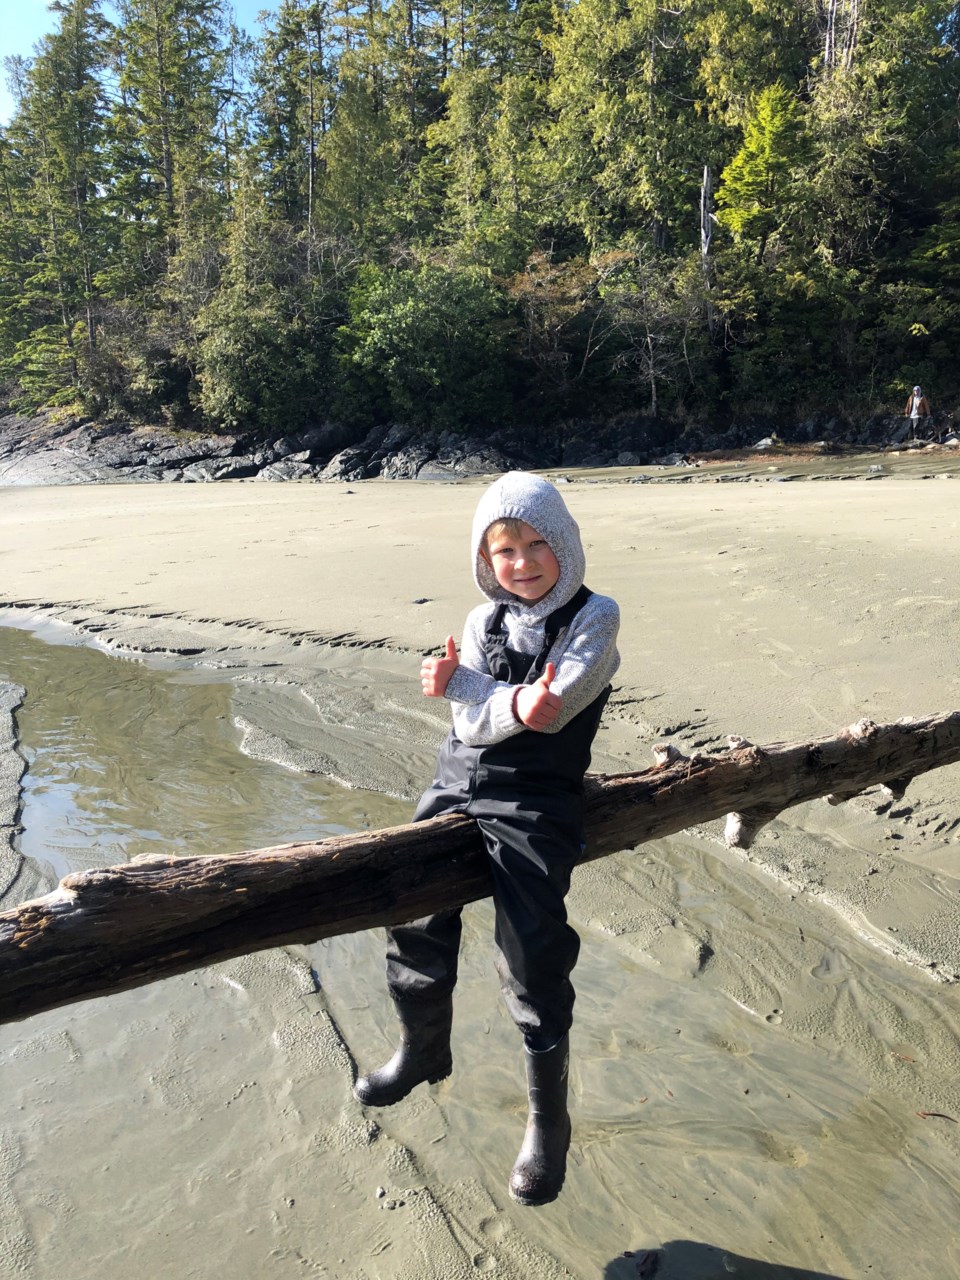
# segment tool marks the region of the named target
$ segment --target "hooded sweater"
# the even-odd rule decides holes
[[[482,646],[487,627],[499,603],[506,604],[504,623],[509,648],[535,656],[543,644],[545,619],[572,598],[584,580],[585,557],[578,527],[555,486],[537,475],[510,471],[489,487],[478,504],[472,528],[472,567],[476,583],[488,602],[475,608],[467,617],[460,652],[460,662],[448,683],[445,695],[452,703],[454,733],[465,745],[480,747],[500,742],[526,729],[513,714],[512,703],[516,686],[493,678]],[[563,698],[561,713],[545,733],[557,733],[601,694],[620,665],[616,642],[619,626],[619,607],[611,598],[593,593],[549,653],[557,673],[549,688]],[[499,585],[493,570],[480,553],[487,529],[495,520],[520,519],[536,530],[556,556],[560,571],[558,581],[547,595],[535,603],[526,603]]]

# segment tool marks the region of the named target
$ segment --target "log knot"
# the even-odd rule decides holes
[[[877,724],[868,718],[863,718],[848,727],[842,734],[851,741],[861,741],[868,740],[876,735],[879,731]]]
[[[746,762],[753,767],[758,766],[766,757],[766,752],[760,747],[754,744],[744,737],[737,734],[731,734],[727,736],[728,749],[732,751],[741,751],[745,752]]]

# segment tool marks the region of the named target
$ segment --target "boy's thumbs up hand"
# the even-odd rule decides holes
[[[449,635],[446,640],[444,658],[427,657],[423,661],[420,674],[423,694],[430,697],[440,697],[444,696],[448,683],[459,663],[459,655],[453,636]]]
[[[517,717],[527,728],[542,731],[554,723],[562,708],[562,696],[552,692],[549,687],[555,676],[555,665],[548,661],[540,678],[531,685],[521,687],[515,699],[515,709]]]

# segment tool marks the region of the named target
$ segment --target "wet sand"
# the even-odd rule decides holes
[[[0,1244],[24,1277],[124,1277],[135,1263],[155,1277],[314,1274],[344,1277],[635,1276],[633,1250],[665,1245],[660,1275],[945,1277],[960,1272],[954,1225],[960,1197],[958,1060],[960,944],[960,768],[920,778],[892,808],[877,793],[843,806],[803,805],[769,826],[748,856],[724,849],[715,828],[693,831],[578,871],[569,905],[584,938],[573,1043],[574,1140],[567,1186],[558,1204],[535,1212],[510,1204],[504,1184],[523,1130],[518,1041],[502,1012],[490,961],[490,906],[468,910],[452,1079],[385,1112],[366,1112],[350,1098],[351,1071],[388,1050],[394,1029],[382,988],[379,942],[372,934],[245,959],[0,1029],[0,1062],[15,1101],[0,1132]],[[351,486],[23,489],[0,492],[0,620],[73,635],[116,652],[167,654],[233,678],[232,715],[248,754],[407,798],[428,779],[444,711],[417,697],[418,655],[458,629],[476,598],[465,555],[478,485],[375,483]],[[960,708],[957,480],[884,475],[877,483],[719,484],[699,473],[682,485],[625,484],[620,477],[578,476],[563,490],[586,535],[590,585],[621,601],[623,665],[594,759],[601,770],[644,765],[655,740],[711,750],[734,731],[758,742],[820,736],[865,715],[878,720]]]

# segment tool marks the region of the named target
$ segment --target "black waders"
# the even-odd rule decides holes
[[[570,1144],[571,1126],[567,1106],[569,1055],[569,1037],[565,1036],[552,1049],[536,1051],[524,1045],[529,1105],[529,1113],[524,1141],[510,1177],[509,1192],[514,1200],[525,1206],[541,1206],[556,1200],[564,1183],[567,1152]]]
[[[582,846],[583,778],[590,761],[590,750],[610,688],[557,732],[549,734],[525,730],[489,747],[470,747],[451,732],[440,751],[435,781],[420,800],[413,821],[422,821],[453,810],[475,818],[484,840],[494,889],[496,961],[507,1010],[524,1037],[530,1114],[523,1146],[510,1179],[510,1196],[523,1205],[540,1205],[555,1200],[563,1184],[571,1130],[567,1104],[568,1038],[575,994],[569,977],[578,957],[579,937],[567,921],[564,899]],[[387,985],[401,1021],[402,1041],[391,1062],[357,1081],[354,1092],[362,1103],[384,1106],[401,1100],[420,1082],[442,1080],[450,1071],[450,1006],[456,982],[461,931],[461,907],[387,930]],[[544,645],[535,657],[509,649],[502,627],[503,608],[495,612],[483,645],[489,669],[496,679],[513,684],[531,683],[541,675],[552,646],[569,626],[591,592],[582,586],[570,602],[546,619]],[[531,1042],[554,1046],[541,1053],[528,1047]]]
[[[363,1103],[373,1106],[389,1106],[399,1101],[421,1082],[436,1083],[450,1075],[452,1068],[450,1041],[452,1018],[452,998],[448,997],[439,1003],[394,1002],[401,1029],[400,1043],[392,1058],[381,1068],[358,1078],[353,1093]]]

